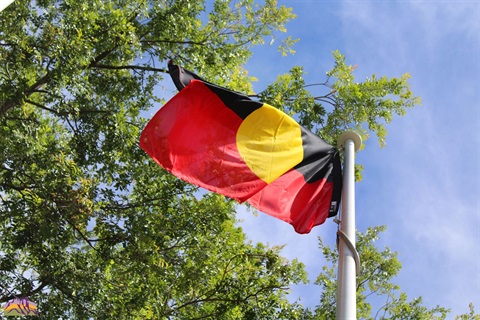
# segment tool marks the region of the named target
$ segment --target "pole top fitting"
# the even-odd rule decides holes
[[[360,136],[355,132],[351,131],[347,131],[342,133],[339,137],[337,141],[337,145],[339,149],[343,149],[347,141],[347,140],[351,140],[354,142],[355,150],[356,151],[358,151],[362,144],[362,140]]]

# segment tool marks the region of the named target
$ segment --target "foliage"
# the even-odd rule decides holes
[[[391,281],[401,268],[401,265],[397,258],[397,254],[386,247],[381,251],[375,247],[375,241],[379,239],[379,234],[385,230],[385,226],[369,228],[365,233],[357,232],[356,248],[360,255],[361,271],[357,278],[357,318],[362,319],[446,319],[447,309],[437,306],[430,309],[422,305],[422,299],[418,298],[408,301],[405,293],[399,292],[400,288]],[[324,265],[323,270],[317,278],[316,284],[323,288],[320,303],[315,310],[318,319],[335,319],[336,296],[337,284],[335,280],[335,272],[338,262],[338,251],[334,248],[324,245],[320,238],[320,247],[326,260],[331,263],[330,267]],[[384,306],[376,310],[372,310],[372,304],[373,300],[379,301],[380,297],[384,297],[383,301],[387,301]]]
[[[216,195],[200,195],[197,189],[178,180],[153,163],[138,146],[139,134],[149,116],[147,111],[158,105],[165,63],[170,59],[199,70],[203,75],[231,78],[231,86],[249,89],[250,80],[241,66],[250,56],[250,47],[285,31],[285,22],[295,17],[290,10],[270,0],[258,4],[251,1],[220,1],[210,2],[186,0],[146,1],[115,0],[65,1],[38,0],[34,1],[16,1],[0,14],[0,170],[0,302],[26,296],[37,303],[44,318],[118,318],[160,319],[164,318],[293,319],[303,312],[300,306],[288,302],[286,295],[290,284],[306,281],[302,263],[284,260],[279,253],[280,249],[246,243],[242,230],[235,226],[234,203]],[[282,50],[287,50],[292,40],[287,37]]]
[[[251,77],[241,66],[250,58],[252,46],[276,40],[281,54],[293,53],[291,37],[279,38],[287,22],[295,17],[291,10],[272,1],[133,0],[37,0],[14,2],[0,14],[0,136],[0,303],[16,297],[27,297],[38,304],[41,317],[56,319],[122,318],[137,319],[308,319],[333,315],[335,283],[333,269],[327,267],[317,281],[324,289],[320,306],[312,311],[285,298],[290,285],[306,281],[304,266],[296,260],[288,261],[280,255],[281,248],[246,242],[244,232],[235,225],[235,203],[221,196],[201,193],[198,189],[175,178],[153,163],[138,146],[139,135],[150,114],[162,101],[164,67],[170,58],[210,80],[243,92],[252,92]],[[371,77],[362,83],[354,82],[353,67],[346,65],[344,55],[334,52],[335,65],[321,85],[327,93],[313,97],[304,81],[302,67],[295,67],[257,96],[294,116],[332,143],[340,131],[353,127],[367,138],[367,130],[374,131],[383,145],[385,136],[384,124],[418,102],[409,89],[406,75],[392,79]],[[381,229],[372,229],[358,241],[364,265],[358,292],[359,313],[367,317],[372,311],[367,299],[371,293],[387,295],[391,301],[382,309],[384,314],[393,315],[398,312],[443,314],[443,309],[424,309],[420,300],[409,301],[402,295],[393,295],[399,289],[389,282],[400,266],[394,253],[387,250],[379,252],[371,245]],[[335,264],[336,258],[334,250],[321,245],[322,252]],[[470,314],[459,319],[474,319],[473,305]]]
[[[369,137],[369,132],[373,132],[377,137],[381,146],[384,146],[387,132],[385,125],[391,122],[394,115],[404,115],[407,109],[419,104],[421,99],[414,96],[407,81],[411,76],[407,73],[398,78],[378,77],[374,74],[362,82],[355,82],[354,70],[358,67],[347,65],[345,56],[334,50],[334,68],[327,72],[327,79],[323,83],[307,85],[303,77],[304,73],[303,68],[298,66],[291,69],[289,73],[278,76],[276,81],[268,86],[265,90],[258,94],[260,98],[296,117],[301,124],[317,133],[333,145],[341,133],[348,130],[353,130],[359,133],[364,141]],[[308,90],[313,86],[319,86],[325,91],[316,97]]]
[[[474,306],[471,302],[469,305],[469,313],[460,315],[455,318],[457,320],[480,320],[480,314],[475,313]]]
[[[381,147],[385,146],[387,131],[384,125],[391,122],[394,115],[404,115],[407,109],[420,104],[420,98],[414,96],[407,81],[411,76],[407,73],[398,78],[378,77],[374,75],[362,82],[355,82],[354,70],[358,67],[347,65],[345,56],[334,50],[334,68],[327,72],[327,77],[324,82],[316,84],[305,84],[303,67],[297,66],[292,68],[289,73],[278,76],[275,82],[269,85],[266,89],[254,96],[259,98],[295,117],[300,124],[318,134],[333,146],[341,133],[350,130],[357,132],[365,143],[368,138],[371,131],[376,135]],[[355,164],[356,181],[361,181],[363,168],[362,164]],[[315,95],[310,91],[312,86],[320,87],[320,95]]]

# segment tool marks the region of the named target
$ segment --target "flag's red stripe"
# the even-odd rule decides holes
[[[171,173],[182,179],[215,192],[220,193],[237,200],[243,202],[264,187],[266,183],[258,178],[248,167],[239,154],[236,143],[236,133],[243,120],[233,111],[225,106],[221,99],[207,88],[202,82],[196,81],[187,86],[166,104],[153,118],[148,124],[141,136],[140,145],[154,160]]]
[[[321,179],[311,183],[306,183],[303,174],[295,170],[291,170],[283,175],[267,186],[260,192],[247,201],[261,211],[291,224],[297,233],[309,233],[314,226],[322,224],[328,218],[333,188],[333,182],[326,182],[326,179]]]

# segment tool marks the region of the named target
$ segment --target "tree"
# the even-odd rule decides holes
[[[422,303],[422,297],[415,298],[409,301],[406,294],[400,291],[400,287],[391,281],[398,274],[401,268],[401,264],[397,258],[397,253],[392,251],[387,246],[380,250],[374,244],[379,238],[380,233],[386,230],[386,226],[370,227],[363,233],[357,231],[357,237],[356,248],[359,253],[361,264],[361,271],[357,278],[357,319],[446,319],[450,310],[437,305],[432,308],[425,307]],[[324,266],[315,283],[323,289],[319,304],[314,311],[314,319],[335,319],[335,313],[336,295],[337,285],[335,271],[338,265],[338,250],[324,244],[320,238],[319,245],[324,257],[331,265]],[[470,313],[457,316],[456,319],[468,319],[473,320],[480,319],[480,315],[475,313],[473,304],[469,304]],[[374,301],[378,305],[378,301],[384,301],[383,305],[374,309]]]
[[[457,320],[480,320],[480,314],[475,313],[474,306],[471,302],[469,305],[469,313],[467,314],[460,315],[455,318]]]
[[[204,1],[75,1],[17,1],[0,14],[0,126],[1,130],[0,149],[0,303],[16,297],[27,297],[36,302],[44,318],[189,318],[294,318],[302,309],[285,298],[288,285],[306,280],[302,264],[282,258],[279,254],[280,249],[246,243],[242,230],[234,225],[234,203],[216,195],[200,195],[197,189],[174,178],[152,162],[138,146],[138,137],[146,122],[147,111],[163,100],[158,96],[167,60],[174,59],[186,66],[193,66],[204,75],[232,79],[231,86],[248,87],[249,81],[241,66],[250,55],[250,47],[282,31],[286,22],[294,17],[290,10],[269,0],[260,5],[248,1],[238,2],[216,1],[207,8]]]
[[[311,311],[285,298],[290,284],[307,281],[303,265],[297,261],[288,261],[280,255],[281,248],[247,243],[241,229],[235,225],[235,203],[215,194],[204,194],[196,188],[173,177],[151,161],[138,146],[138,137],[152,111],[162,102],[164,67],[170,58],[212,81],[252,95],[251,78],[241,66],[251,55],[251,47],[280,34],[294,13],[272,0],[256,3],[252,0],[234,1],[164,0],[160,1],[104,0],[14,1],[0,16],[0,160],[0,303],[16,297],[27,297],[36,302],[43,318],[94,319],[110,318],[153,319],[306,319],[314,315]],[[417,102],[408,88],[407,76],[391,79],[373,77],[362,83],[354,83],[352,67],[346,65],[344,56],[335,52],[335,66],[320,87],[328,90],[314,97],[302,77],[303,70],[298,66],[258,94],[260,98],[296,116],[300,122],[332,142],[344,127],[353,126],[365,136],[364,123],[383,140],[385,132],[382,123]],[[294,39],[285,37],[278,48],[284,54],[290,52]]]
[[[357,232],[357,239],[356,246],[360,256],[361,266],[361,271],[357,278],[357,318],[362,319],[445,319],[448,310],[439,306],[430,309],[423,306],[421,297],[408,301],[405,293],[399,292],[400,288],[392,282],[392,278],[401,270],[401,265],[397,258],[397,254],[386,247],[381,251],[376,248],[374,243],[379,237],[379,233],[385,230],[385,226],[366,229],[368,230],[364,233]],[[320,248],[325,258],[331,263],[330,267],[324,265],[323,270],[317,278],[316,284],[323,288],[320,303],[315,310],[318,319],[335,319],[335,309],[337,284],[335,280],[335,270],[338,263],[338,254],[337,249],[324,245],[320,238]],[[385,304],[377,310],[372,310],[371,300],[379,297],[384,297]]]

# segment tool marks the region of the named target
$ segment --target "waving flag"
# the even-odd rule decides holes
[[[240,202],[246,201],[261,211],[290,223],[298,233],[309,233],[312,227],[323,223],[327,217],[336,215],[341,198],[341,167],[338,151],[317,136],[301,126],[293,119],[274,107],[255,101],[244,95],[209,83],[191,72],[173,64],[169,64],[169,70],[173,80],[180,92],[164,105],[145,127],[140,139],[140,145],[157,163],[176,176],[186,181],[232,198]]]

